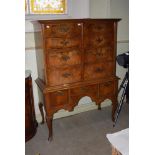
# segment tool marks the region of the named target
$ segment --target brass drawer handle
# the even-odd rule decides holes
[[[85,87],[81,87],[80,90],[82,92],[87,92],[88,90],[89,89]]]
[[[95,69],[95,71],[96,73],[100,73],[104,71],[104,69],[99,67]]]
[[[64,78],[67,78],[71,76],[73,74],[69,73],[67,73],[67,72],[62,75]]]
[[[67,55],[62,55],[61,59],[64,61],[67,61],[71,58]]]
[[[111,81],[109,82],[104,83],[104,86],[109,86],[113,83]]]
[[[101,43],[103,40],[104,39],[100,37],[96,39],[96,42]]]
[[[66,40],[64,40],[60,42],[63,46],[68,46],[66,45],[70,42]]]
[[[64,96],[64,92],[62,91],[57,91],[53,94],[57,95]]]

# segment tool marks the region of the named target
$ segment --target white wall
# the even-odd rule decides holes
[[[110,16],[110,0],[90,0],[90,18],[109,18]]]
[[[129,22],[128,11],[129,7],[128,0],[69,0],[69,11],[67,15],[61,16],[60,15],[56,16],[46,16],[47,19],[64,18],[122,18],[121,22],[119,22],[118,27],[118,34],[117,53],[119,54],[129,50],[128,27],[128,20]],[[36,58],[35,53],[34,32],[33,25],[31,24],[31,20],[34,20],[34,17],[26,17],[25,26],[25,69],[28,69],[32,71],[33,88],[34,96],[35,109],[38,120],[40,115],[38,107],[38,99],[37,86],[34,80],[36,79],[38,75],[37,73]],[[79,106],[80,111],[76,107],[75,111],[70,113],[62,111],[58,112],[54,117],[58,117],[70,115],[84,111],[92,109],[97,108],[93,103],[90,103],[91,99],[87,97],[80,99]],[[117,75],[122,78],[123,78],[125,73],[125,69],[117,65]],[[110,102],[106,102],[103,106],[110,105]],[[35,18],[39,19],[40,17],[41,16],[36,16]]]
[[[118,23],[118,31],[117,42],[118,40],[117,47],[117,55],[123,53],[127,51],[129,51],[129,0],[110,0],[110,17],[113,18],[119,18],[123,19]],[[118,63],[117,66],[116,71],[117,77],[118,75],[121,79],[119,83],[121,82],[125,74],[126,71],[127,70],[122,67],[118,66]]]

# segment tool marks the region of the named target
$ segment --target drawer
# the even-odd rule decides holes
[[[83,35],[81,34],[82,26],[81,28],[82,24],[80,23],[58,23],[56,24],[45,24],[44,27],[44,36],[47,37],[68,37],[79,36]]]
[[[78,49],[66,49],[64,50],[54,50],[54,52],[51,50],[47,56],[48,64],[47,62],[48,66],[49,67],[61,66],[68,65],[77,65],[81,64],[81,51]]]
[[[48,69],[47,73],[48,73],[47,75],[48,83],[50,86],[57,85],[65,84],[70,83],[81,81],[81,73],[82,71],[81,66],[77,66],[75,67],[70,67],[62,68],[58,68]]]
[[[81,46],[81,38],[80,40],[77,36],[75,39],[75,37],[73,38],[49,38],[45,39],[45,43],[46,49],[53,49],[64,48],[68,48],[75,47],[80,48]]]
[[[92,64],[85,64],[84,73],[84,80],[96,79],[109,77],[112,76],[113,76],[114,72],[114,68],[113,66],[114,62],[107,62],[103,63],[98,63],[94,64],[96,63]]]
[[[112,46],[113,48],[114,42],[114,38],[113,33],[105,34],[99,33],[101,34],[94,34],[92,33],[86,36],[84,36],[84,48],[87,49],[100,47],[109,46],[109,47]]]
[[[106,46],[104,47],[92,49],[89,49],[85,51],[85,62],[88,63],[99,62],[108,61],[112,61],[114,58],[114,50],[113,46]]]
[[[114,29],[113,22],[92,22],[94,23],[88,22],[90,23],[85,24],[84,28],[84,32],[87,34],[92,33],[103,33],[101,34],[109,33],[113,33],[114,31]]]
[[[113,91],[115,90],[114,87],[114,81],[110,81],[100,84],[99,89],[99,95],[100,97],[105,96],[109,96],[114,95],[115,92]]]
[[[82,86],[75,88],[74,88],[70,90],[71,94],[71,96],[76,96],[83,95],[87,96],[86,95],[90,96],[89,95],[97,96],[98,92],[98,85],[91,85],[87,86]]]
[[[64,105],[68,104],[69,100],[68,90],[61,90],[57,91],[49,93],[50,101],[50,107],[53,106],[51,107],[56,106],[54,107]]]

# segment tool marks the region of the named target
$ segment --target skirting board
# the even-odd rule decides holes
[[[69,112],[68,111],[61,109],[63,110],[59,110],[56,114],[55,112],[53,119],[56,119],[69,116],[84,112],[96,109],[99,107],[94,103],[96,102],[90,102],[92,103],[81,104],[76,106],[73,111]],[[106,101],[102,102],[101,107],[102,108],[104,107],[111,106],[111,101],[109,100],[104,100]],[[38,114],[37,113],[36,118],[38,122],[41,122],[41,116],[42,115]]]

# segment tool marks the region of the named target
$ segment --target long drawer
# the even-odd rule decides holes
[[[48,83],[50,86],[55,85],[59,85],[63,84],[72,83],[76,82],[81,81],[82,73],[82,68],[79,64],[78,66],[62,68],[51,68],[47,70],[47,77]]]

